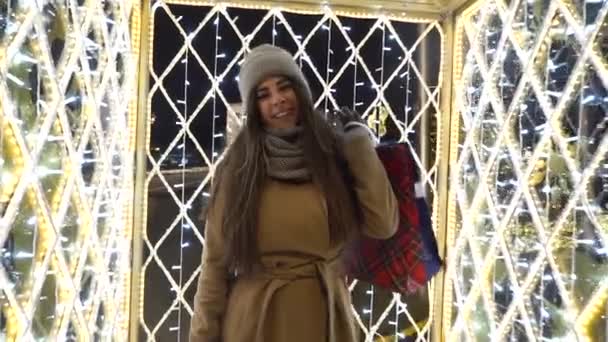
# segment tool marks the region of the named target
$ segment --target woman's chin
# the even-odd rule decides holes
[[[269,127],[271,128],[278,129],[288,129],[296,127],[298,123],[298,120],[293,117],[281,117],[283,118],[278,118],[269,123]]]

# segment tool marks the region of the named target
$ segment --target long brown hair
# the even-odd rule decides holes
[[[215,174],[214,184],[208,208],[214,207],[219,191],[224,199],[222,227],[226,243],[226,261],[231,272],[248,273],[259,259],[259,252],[257,244],[257,227],[260,195],[266,176],[266,167],[263,155],[263,146],[264,132],[255,97],[251,96],[246,106],[247,119],[245,125],[240,131],[226,153]],[[304,90],[300,84],[292,81],[300,106],[300,124],[303,128],[302,137],[304,155],[315,185],[321,189],[326,199],[331,242],[335,243],[347,240],[360,230],[361,214],[353,187],[353,177],[347,165],[342,146],[342,140],[321,114],[315,111],[311,100],[304,95]]]

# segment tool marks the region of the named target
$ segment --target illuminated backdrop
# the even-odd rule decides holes
[[[136,77],[137,43],[132,41],[131,30],[138,32],[138,8],[129,1],[52,1],[0,1],[0,247],[0,340],[124,340],[129,322],[131,227],[133,184],[133,164]]]
[[[464,10],[457,18],[454,75],[455,86],[452,139],[451,217],[448,226],[448,282],[445,293],[444,323],[448,340],[555,341],[603,341],[607,339],[608,255],[608,119],[607,18],[608,4],[604,1],[500,1],[490,0],[478,3]]]

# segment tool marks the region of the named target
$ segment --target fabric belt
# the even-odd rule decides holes
[[[309,279],[316,278],[320,280],[326,296],[327,300],[329,318],[328,337],[328,342],[337,342],[337,322],[350,322],[350,317],[340,317],[337,315],[350,315],[350,310],[345,313],[343,309],[338,312],[336,308],[350,308],[350,301],[342,295],[339,292],[341,278],[338,274],[339,264],[337,256],[328,260],[318,258],[302,262],[303,258],[298,261],[298,258],[289,256],[272,254],[274,255],[262,256],[263,270],[253,277],[268,280],[264,290],[260,312],[260,318],[257,323],[255,342],[264,342],[264,326],[271,301],[277,291],[293,282],[303,279]],[[348,329],[352,335],[349,341],[354,341],[355,337],[352,329]]]

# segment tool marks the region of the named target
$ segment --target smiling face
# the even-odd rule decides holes
[[[285,129],[295,127],[299,121],[299,102],[293,84],[288,78],[281,76],[271,76],[260,82],[255,91],[256,102],[262,123],[265,127],[275,129]]]

